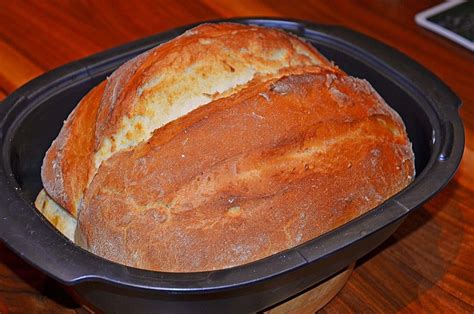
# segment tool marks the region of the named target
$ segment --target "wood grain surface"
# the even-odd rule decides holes
[[[448,84],[462,99],[463,105],[460,111],[465,124],[466,138],[465,152],[459,171],[446,188],[424,206],[411,215],[394,235],[380,247],[357,263],[355,271],[342,291],[320,312],[327,313],[382,312],[439,312],[470,313],[474,312],[474,111],[474,53],[415,25],[414,18],[416,13],[436,4],[436,1],[290,1],[286,0],[196,1],[24,1],[0,0],[0,100],[31,79],[56,67],[100,51],[175,27],[194,22],[221,17],[252,16],[277,16],[310,20],[317,23],[340,24],[373,37],[400,50],[428,68]],[[81,313],[86,312],[70,298],[63,287],[26,264],[5,246],[0,243],[0,313]]]

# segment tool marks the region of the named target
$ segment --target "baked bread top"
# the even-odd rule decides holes
[[[67,120],[59,135],[46,154],[42,168],[42,178],[45,190],[57,203],[68,210],[73,216],[77,216],[83,193],[102,162],[120,150],[127,149],[149,138],[154,130],[202,105],[234,93],[256,76],[274,76],[283,68],[307,65],[332,65],[310,45],[287,33],[273,29],[229,23],[222,24],[204,24],[186,32],[177,38],[140,55],[121,66],[105,81],[88,94],[79,104]]]

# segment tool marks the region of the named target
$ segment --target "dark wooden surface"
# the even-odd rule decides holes
[[[319,23],[340,24],[369,35],[400,50],[430,69],[450,86],[463,100],[461,111],[465,126],[466,142],[464,157],[458,172],[450,184],[432,200],[410,216],[393,236],[373,253],[359,261],[353,274],[344,289],[322,312],[332,313],[349,312],[437,312],[474,313],[474,137],[474,94],[473,90],[474,54],[463,48],[417,26],[414,22],[414,14],[433,5],[437,1],[272,1],[268,0],[214,1],[127,1],[24,1],[0,0],[0,100],[34,77],[63,64],[115,46],[181,25],[213,18],[243,16],[278,16],[305,19]],[[61,286],[29,266],[0,243],[0,313],[78,313],[85,312],[68,295]]]

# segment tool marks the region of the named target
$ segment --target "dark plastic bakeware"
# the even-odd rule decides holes
[[[69,64],[47,73],[25,85],[9,96],[0,106],[0,137],[1,157],[0,180],[0,237],[4,243],[25,260],[58,281],[71,287],[82,302],[108,313],[171,312],[253,312],[262,310],[292,296],[338,272],[379,245],[391,235],[410,212],[425,202],[447,184],[459,165],[464,145],[464,133],[458,110],[460,99],[442,82],[426,69],[400,52],[364,35],[339,26],[320,25],[302,21],[258,18],[211,21],[254,24],[283,29],[304,38],[351,75],[367,79],[382,96],[403,118],[415,152],[417,177],[410,186],[363,216],[335,230],[299,246],[249,264],[224,270],[194,273],[174,273],[154,272],[123,266],[98,257],[74,245],[54,229],[33,207],[34,198],[41,188],[40,168],[45,151],[56,136],[69,112],[88,91],[124,62],[144,51],[175,37],[194,25],[183,27],[112,49]]]

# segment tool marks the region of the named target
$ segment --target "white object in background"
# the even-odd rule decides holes
[[[429,19],[435,16],[448,10],[452,9],[457,6],[463,5],[471,7],[467,9],[467,16],[460,16],[468,19],[468,23],[474,28],[474,13],[468,11],[472,11],[472,6],[474,6],[474,3],[469,1],[468,2],[460,0],[451,0],[453,1],[448,1],[428,9],[416,14],[415,19],[416,23],[430,30],[448,38],[457,43],[465,47],[471,51],[474,51],[474,43],[472,39],[463,36]]]

